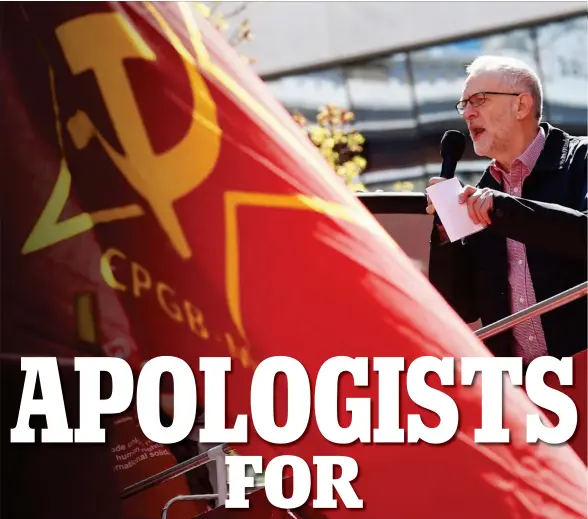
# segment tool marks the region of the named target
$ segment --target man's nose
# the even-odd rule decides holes
[[[468,102],[465,107],[464,111],[462,115],[463,119],[467,121],[475,116],[477,112],[476,112],[475,108],[473,108],[471,103]]]

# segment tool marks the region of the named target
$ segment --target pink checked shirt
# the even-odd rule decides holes
[[[515,313],[537,303],[527,261],[525,244],[507,238],[508,275],[510,287],[511,311]],[[490,172],[497,181],[502,184],[505,193],[517,197],[521,196],[523,184],[533,169],[543,149],[545,142],[545,133],[541,127],[538,135],[521,156],[512,163],[509,173],[505,172],[497,162],[493,161],[490,167]],[[515,349],[516,355],[522,357],[524,364],[528,364],[536,357],[548,355],[545,338],[541,323],[540,317],[534,317],[514,327],[513,331],[516,344]]]

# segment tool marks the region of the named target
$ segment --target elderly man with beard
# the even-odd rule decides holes
[[[517,60],[492,56],[483,56],[475,60],[467,69],[467,75],[457,109],[466,122],[476,155],[491,158],[490,163],[476,186],[463,186],[459,201],[466,204],[470,219],[485,226],[484,230],[458,242],[449,243],[441,225],[434,225],[431,241],[430,281],[466,322],[473,323],[480,319],[485,326],[586,281],[587,277],[587,138],[572,136],[542,120],[542,86],[537,74],[526,64]],[[568,357],[587,348],[587,307],[585,297],[516,326],[487,340],[486,344],[495,356],[521,356],[525,367],[539,356]],[[445,180],[436,176],[430,180],[430,185]],[[427,213],[434,214],[434,207],[429,203]]]

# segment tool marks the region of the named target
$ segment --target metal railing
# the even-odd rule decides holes
[[[198,495],[180,495],[173,498],[168,501],[165,505],[162,511],[161,519],[166,519],[170,508],[176,503],[180,502],[193,501],[212,500],[218,498],[218,494],[200,494]]]
[[[485,327],[479,329],[474,332],[480,339],[485,339],[507,330],[527,320],[543,314],[587,295],[588,293],[588,281],[527,308]]]
[[[122,499],[126,499],[155,486],[166,482],[185,473],[208,463],[214,460],[217,464],[217,476],[221,476],[218,470],[220,464],[222,463],[222,470],[224,477],[224,487],[226,495],[226,473],[224,461],[224,456],[234,451],[224,443],[218,446],[156,474],[127,487],[121,494]],[[219,500],[223,498],[221,495]]]
[[[219,507],[224,506],[228,496],[227,469],[225,457],[233,451],[225,444],[223,444],[212,448],[198,456],[184,462],[185,466],[179,469],[179,465],[145,480],[133,486],[141,486],[135,493],[140,492],[155,485],[163,483],[188,471],[203,465],[210,461],[214,460],[216,464],[216,472],[217,494],[211,494],[178,495],[168,501],[164,506],[162,510],[162,519],[167,519],[170,508],[177,502],[196,501],[216,500]],[[247,496],[257,489],[253,488],[246,492]]]
[[[161,519],[167,519],[170,507],[179,502],[200,501],[210,500],[214,500],[219,498],[219,494],[195,494],[193,495],[180,495],[173,498],[168,501],[163,507]],[[247,496],[254,492],[257,489],[253,489],[245,492],[246,497]],[[293,517],[296,517],[289,510],[285,510]],[[228,499],[228,494],[226,496]]]

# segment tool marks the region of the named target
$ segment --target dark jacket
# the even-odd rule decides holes
[[[546,135],[545,146],[533,170],[524,183],[521,198],[505,194],[501,185],[493,178],[488,167],[479,182],[477,187],[494,189],[494,204],[490,227],[459,242],[442,244],[438,228],[434,226],[432,233],[429,278],[431,282],[466,322],[475,322],[480,318],[484,327],[511,314],[508,275],[506,237],[525,243],[529,269],[538,303],[587,280],[587,234],[588,230],[587,199],[587,160],[588,138],[571,136],[547,123],[541,123]],[[585,297],[541,315],[549,355],[559,358],[570,356],[587,348],[587,301]],[[514,356],[513,331],[508,330],[484,341],[495,356]]]

